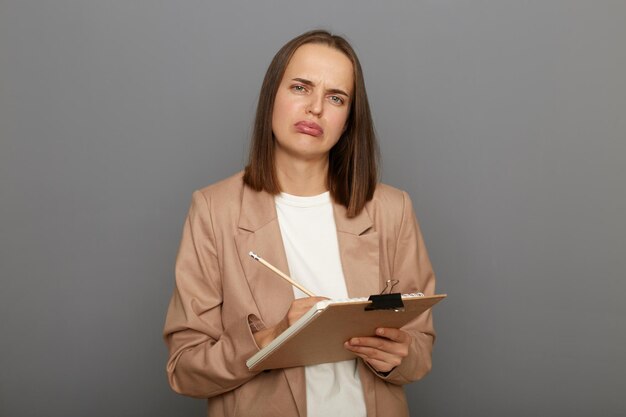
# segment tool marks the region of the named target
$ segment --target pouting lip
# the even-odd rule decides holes
[[[298,132],[308,134],[314,136],[319,136],[323,134],[323,128],[316,123],[311,121],[303,120],[294,124]]]

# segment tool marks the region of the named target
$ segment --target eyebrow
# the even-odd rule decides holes
[[[291,80],[299,82],[306,85],[314,87],[316,85],[311,81],[306,79],[300,78],[294,78]],[[349,98],[350,98],[350,95],[344,91],[340,89],[328,89],[327,92],[333,94],[338,94],[343,95]]]

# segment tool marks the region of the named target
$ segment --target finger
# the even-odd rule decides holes
[[[408,348],[404,345],[382,339],[376,340],[362,340],[365,338],[360,338],[359,342],[347,342],[350,350],[364,354],[369,357],[384,360],[392,357],[402,359],[408,355]]]
[[[363,347],[372,348],[403,357],[408,355],[409,342],[398,342],[382,337],[356,337],[358,338],[353,338],[348,341],[349,345],[355,347]]]
[[[407,333],[400,329],[394,328],[379,328],[375,330],[377,335],[391,340],[397,342],[402,343],[406,343],[410,341],[410,337]]]
[[[385,362],[380,361],[373,359],[364,359],[364,361],[365,361],[378,372],[388,373],[389,372],[393,370],[393,369],[397,367]]]
[[[355,347],[366,347],[373,348],[386,351],[393,350],[393,346],[396,342],[380,337],[357,337],[353,338],[348,341],[349,345]]]
[[[323,297],[305,297],[293,301],[287,313],[288,322],[290,326],[297,321],[297,320],[314,306],[317,302],[322,301],[327,299]]]
[[[380,372],[388,372],[392,370],[396,367],[386,362],[380,361],[381,360],[372,359],[362,355],[357,354],[357,356],[364,360],[367,363],[377,371]]]
[[[402,358],[401,356],[393,354],[377,349],[365,346],[353,346],[346,342],[345,347],[353,353],[367,362],[378,371],[383,372],[388,371],[401,364]]]

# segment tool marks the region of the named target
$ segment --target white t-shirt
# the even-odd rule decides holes
[[[330,193],[327,192],[316,196],[306,197],[295,196],[283,193],[275,197],[276,208],[291,278],[317,295],[332,298],[348,298],[339,252],[336,227]],[[345,417],[366,417],[366,410],[362,387],[358,373],[356,359],[342,362],[305,366],[307,409],[307,416],[314,417],[340,416]],[[297,299],[307,296],[294,286],[294,294]]]

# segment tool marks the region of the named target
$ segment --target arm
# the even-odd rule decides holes
[[[376,337],[361,337],[352,339],[346,347],[361,357],[378,376],[394,384],[405,384],[421,378],[431,370],[431,357],[435,334],[432,322],[432,314],[429,310],[401,329],[378,329],[384,332]],[[403,283],[410,282],[408,286],[402,285],[405,292],[422,292],[426,295],[434,295],[435,280],[434,275],[417,221],[414,215],[411,201],[407,194],[403,192],[403,206],[401,223],[398,234],[393,262],[393,277]]]
[[[215,237],[209,203],[200,192],[195,192],[190,210],[185,223],[180,247],[176,263],[176,281],[173,295],[168,310],[164,330],[164,339],[169,351],[167,374],[172,389],[179,393],[196,397],[211,397],[233,389],[245,383],[257,374],[247,369],[244,361],[258,351],[248,320],[251,313],[242,312],[242,317],[225,329],[222,324],[222,279],[215,242]]]

